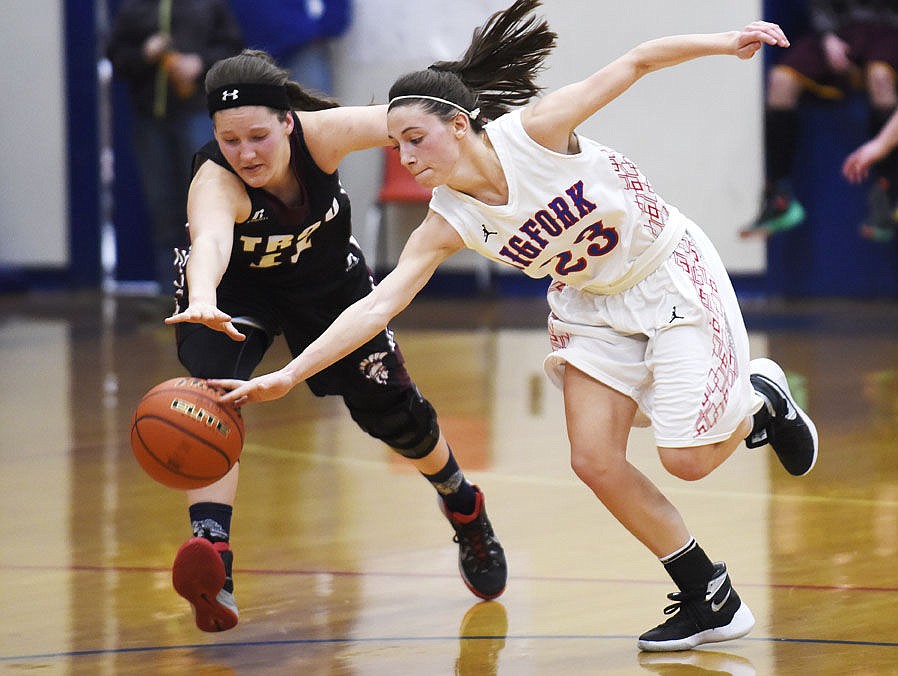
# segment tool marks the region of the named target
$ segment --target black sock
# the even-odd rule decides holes
[[[663,565],[674,582],[681,591],[700,589],[706,589],[708,581],[712,578],[714,569],[713,564],[702,549],[692,537],[684,547],[661,559]]]
[[[234,589],[233,576],[232,578],[233,551],[227,550],[220,553],[225,569],[226,577],[223,585],[223,589],[228,592],[233,593]]]
[[[445,466],[438,473],[431,475],[423,474],[434,487],[443,499],[448,510],[452,512],[467,515],[473,513],[476,503],[476,495],[473,487],[465,478],[450,449],[449,458]]]
[[[229,542],[229,533],[233,509],[231,505],[220,503],[205,502],[189,505],[189,511],[194,537],[203,537],[213,543],[220,542]],[[233,593],[234,587],[232,576],[233,554],[230,550],[220,552],[226,575],[223,589],[228,592]]]
[[[766,407],[762,407],[753,417],[753,427],[749,435],[745,440],[747,448],[756,448],[763,446],[769,442],[767,427],[771,417],[767,411]]]
[[[771,396],[775,394],[768,386],[760,385],[760,386],[753,382],[753,386],[757,395],[760,396],[764,403],[760,408],[753,416],[753,427],[745,441],[747,448],[757,448],[766,444],[769,442],[768,431],[768,427],[771,421],[775,417],[776,405],[771,399]]]
[[[189,512],[193,532],[195,537],[203,537],[213,542],[228,542],[233,507],[224,503],[202,502],[190,505]]]
[[[781,183],[791,174],[798,146],[799,132],[799,115],[796,109],[780,109],[766,108],[765,113],[765,153],[766,175],[768,182],[768,190]]]

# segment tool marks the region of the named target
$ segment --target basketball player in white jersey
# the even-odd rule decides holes
[[[513,106],[527,103],[539,90],[533,80],[556,39],[544,20],[530,15],[540,0],[518,0],[475,32],[472,43],[459,61],[438,63],[398,79],[391,90],[387,127],[403,163],[421,185],[435,189],[428,214],[409,239],[395,269],[371,293],[344,312],[323,335],[283,369],[248,381],[216,381],[232,391],[224,399],[241,402],[275,399],[383,329],[389,320],[409,304],[442,261],[466,246],[534,277],[551,276],[549,331],[553,350],[544,363],[548,375],[563,391],[573,469],[610,512],[660,560],[678,588],[665,612],[671,618],[638,638],[641,650],[682,650],[746,635],[755,624],[752,614],[733,589],[724,563],[713,563],[696,542],[674,505],[625,458],[631,426],[651,423],[662,463],[671,474],[690,481],[702,478],[726,460],[744,440],[752,448],[769,443],[791,475],[805,475],[816,462],[818,442],[814,424],[791,398],[783,370],[768,358],[750,362],[747,335],[736,297],[716,250],[698,226],[655,193],[636,165],[624,156],[576,133],[576,127],[647,73],[702,56],[729,55],[748,60],[765,44],[787,47],[788,41],[778,26],[758,20],[741,30],[715,34],[673,36],[645,42],[585,79],[548,94],[521,109],[508,112]]]

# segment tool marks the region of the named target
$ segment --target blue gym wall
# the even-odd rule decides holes
[[[737,289],[753,294],[792,296],[898,297],[898,244],[876,244],[861,239],[856,232],[865,215],[865,186],[851,186],[838,173],[843,158],[867,137],[866,101],[859,93],[843,104],[813,102],[802,111],[802,135],[794,190],[807,208],[808,222],[802,227],[769,240],[767,275],[734,279]],[[0,291],[58,285],[93,287],[100,279],[99,251],[101,210],[98,170],[96,59],[101,38],[94,2],[87,0],[65,3],[66,77],[68,92],[68,144],[71,254],[68,270],[35,270],[5,271],[0,277]],[[150,278],[149,237],[143,201],[130,151],[130,123],[125,90],[117,81],[113,87],[115,164],[114,217],[118,238],[118,279],[126,281]],[[765,0],[765,18],[781,23],[792,37],[799,35],[805,24],[803,0]],[[110,14],[116,10],[120,0],[109,1]]]
[[[898,248],[895,243],[886,244],[869,242],[858,235],[858,228],[865,218],[867,185],[857,186],[849,184],[841,175],[840,170],[845,157],[868,137],[867,105],[864,95],[860,92],[841,102],[808,101],[801,113],[802,130],[794,180],[795,193],[807,210],[807,221],[803,226],[772,238],[768,245],[768,270],[766,287],[771,294],[789,296],[846,296],[863,298],[894,297],[898,292]],[[789,37],[797,37],[807,27],[803,0],[768,0],[765,4],[766,19],[782,24]]]
[[[95,17],[93,2],[65,3],[65,28],[66,44],[65,81],[67,85],[68,128],[70,248],[71,260],[67,282],[70,287],[95,287],[100,281],[100,258],[99,235],[100,207],[97,172],[99,164],[96,98],[97,94],[96,62],[93,57],[96,47],[94,23]]]
[[[113,78],[111,95],[113,110],[113,144],[115,160],[115,182],[112,193],[113,205],[113,220],[115,224],[117,265],[116,278],[119,282],[128,282],[153,279],[152,244],[146,206],[132,150],[130,105],[126,85],[118,79]],[[109,21],[116,15],[121,0],[108,0]]]

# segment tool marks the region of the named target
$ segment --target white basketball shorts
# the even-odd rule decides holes
[[[713,244],[697,226],[691,224],[674,252],[660,268],[629,289],[615,295],[597,295],[560,284],[552,284],[547,295],[550,311],[548,330],[553,350],[543,363],[548,377],[560,388],[566,363],[633,399],[640,406],[635,425],[651,424],[658,447],[687,447],[719,442],[729,438],[741,422],[762,405],[750,384],[748,338],[741,312],[726,270]]]

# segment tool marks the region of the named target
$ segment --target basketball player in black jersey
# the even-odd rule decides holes
[[[263,52],[247,51],[214,64],[206,78],[207,100],[216,138],[197,153],[188,202],[190,249],[185,251],[175,313],[165,321],[176,326],[179,358],[193,377],[248,379],[277,334],[283,334],[294,357],[323,332],[342,311],[374,288],[362,253],[351,235],[350,203],[337,174],[338,162],[351,151],[388,145],[385,106],[346,107],[304,91]],[[360,348],[307,382],[314,395],[341,395],[353,420],[365,431],[405,457],[434,485],[460,546],[459,565],[465,584],[478,597],[492,600],[505,590],[507,571],[504,554],[487,517],[481,489],[467,482],[439,428],[436,413],[411,380],[391,331],[386,329]],[[239,463],[221,480],[206,488],[187,492],[194,536],[180,548],[173,565],[173,585],[194,607],[197,626],[206,632],[231,629],[238,621],[231,576],[230,523],[238,479]]]

